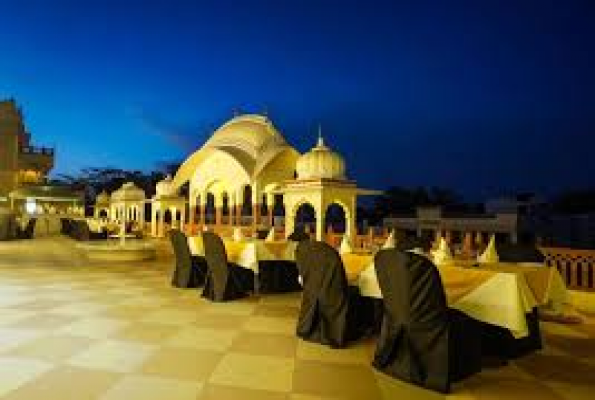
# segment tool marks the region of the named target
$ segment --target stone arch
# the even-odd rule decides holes
[[[339,201],[331,201],[326,206],[324,214],[325,218],[324,222],[324,226],[325,232],[331,227],[334,233],[345,233],[347,230],[349,219],[350,217],[349,208]]]
[[[292,225],[294,228],[299,227],[308,228],[308,232],[314,232],[316,229],[316,221],[319,216],[315,206],[312,202],[306,199],[303,199],[295,204],[289,215],[286,215],[286,218],[290,218],[293,222]],[[300,210],[304,209],[304,206],[307,214],[300,216]],[[301,217],[304,219],[302,220],[297,217]],[[311,218],[311,221],[307,220]]]

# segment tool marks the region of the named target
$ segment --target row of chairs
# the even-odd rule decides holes
[[[299,244],[296,251],[296,261],[304,286],[297,333],[302,339],[324,344],[337,348],[343,347],[351,340],[356,340],[369,333],[380,332],[372,364],[377,369],[391,376],[443,393],[449,393],[451,384],[480,371],[486,357],[495,358],[501,362],[541,348],[541,337],[535,309],[527,318],[531,333],[526,339],[515,339],[508,330],[478,321],[457,310],[449,308],[439,272],[431,260],[424,256],[407,250],[428,246],[415,237],[397,244],[397,248],[380,250],[375,256],[375,268],[383,298],[371,300],[362,297],[348,284],[342,260],[336,249],[323,242],[304,241]]]
[[[375,368],[394,377],[443,393],[450,392],[450,384],[481,370],[484,356],[489,355],[507,359],[542,347],[536,315],[529,316],[532,333],[526,340],[518,341],[505,329],[485,324],[449,307],[439,273],[432,261],[425,257],[405,250],[416,248],[427,250],[429,244],[416,237],[407,238],[397,243],[397,248],[382,250],[375,255],[375,265],[383,300],[361,297],[358,289],[349,285],[341,258],[337,250],[325,243],[309,240],[307,235],[298,232],[289,238],[299,241],[296,251],[296,265],[271,265],[268,270],[264,264],[259,267],[259,280],[261,284],[269,274],[281,274],[287,279],[282,286],[270,286],[261,292],[278,292],[300,289],[297,279],[299,274],[304,288],[296,332],[300,338],[335,348],[343,348],[350,342],[372,334],[380,334],[372,363]],[[191,255],[186,237],[182,232],[173,230],[170,237],[177,258],[172,284],[178,287],[204,287],[202,296],[213,301],[228,301],[246,296],[254,290],[254,275],[252,271],[229,263],[222,240],[215,233],[203,232],[204,258]]]
[[[205,253],[204,257],[191,254],[185,234],[179,230],[173,230],[169,233],[176,260],[176,264],[172,279],[172,286],[186,288],[196,288],[203,287],[202,296],[212,301],[223,302],[245,297],[256,290],[254,283],[258,284],[258,293],[281,293],[301,290],[297,269],[294,263],[286,261],[260,261],[258,278],[252,271],[229,262],[222,239],[217,235],[211,232],[203,232],[202,237]]]

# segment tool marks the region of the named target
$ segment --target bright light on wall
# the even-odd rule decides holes
[[[25,209],[28,214],[33,214],[36,212],[37,208],[37,206],[35,200],[31,199],[27,199],[27,200],[25,204]]]

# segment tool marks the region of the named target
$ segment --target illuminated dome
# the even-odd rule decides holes
[[[145,192],[141,189],[136,186],[133,182],[125,182],[121,188],[113,192],[111,197],[112,201],[141,201],[145,199]]]
[[[158,198],[165,197],[175,197],[178,195],[177,191],[173,185],[173,181],[171,175],[167,175],[164,179],[156,184],[156,196],[154,196]]]
[[[96,204],[102,205],[109,204],[110,200],[110,197],[108,193],[104,190],[96,197]]]
[[[185,182],[194,179],[196,185],[198,180],[205,179],[205,185],[214,180],[225,181],[229,187],[232,183],[238,185],[247,184],[266,175],[263,179],[274,179],[280,181],[292,178],[293,172],[299,153],[289,145],[267,116],[255,114],[237,115],[218,128],[201,148],[190,155],[178,170],[172,182],[174,187],[178,188]]]
[[[247,114],[234,117],[215,131],[213,135],[206,144],[207,147],[229,148],[229,147],[244,151],[248,155],[254,159],[270,148],[286,145],[285,140],[266,116],[254,114]]]
[[[300,157],[297,162],[296,168],[298,179],[326,179],[345,180],[345,163],[343,157],[325,145],[322,136],[319,136],[317,146]]]

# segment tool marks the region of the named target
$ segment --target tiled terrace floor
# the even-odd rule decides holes
[[[69,239],[57,238],[14,242],[0,242],[0,398],[13,400],[122,399],[130,400],[227,399],[257,400],[290,399],[297,400],[336,399],[372,400],[377,399],[433,399],[441,396],[386,377],[375,372],[369,364],[376,344],[373,339],[358,343],[345,350],[333,350],[298,340],[294,333],[300,295],[270,295],[222,304],[207,303],[195,291],[170,288],[169,278],[172,261],[165,258],[155,262],[123,265],[91,264],[80,257]],[[547,349],[502,367],[489,369],[455,386],[450,399],[591,399],[595,390],[595,318],[582,325],[542,324]]]

